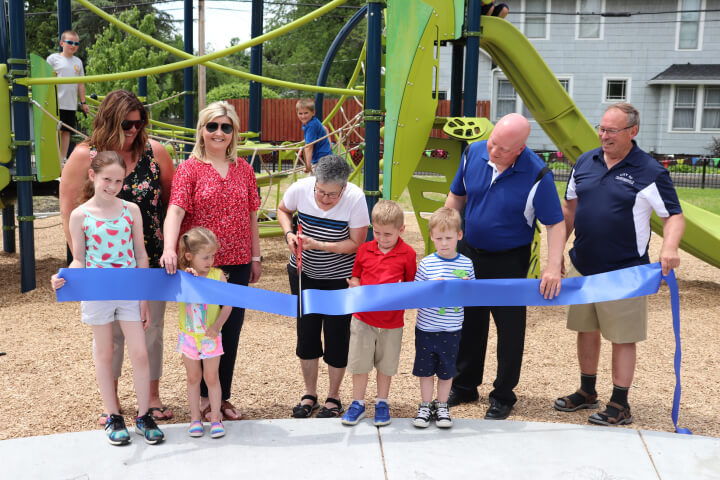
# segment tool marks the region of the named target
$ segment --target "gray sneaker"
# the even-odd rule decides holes
[[[413,421],[413,426],[420,428],[426,428],[430,425],[433,415],[431,408],[431,403],[427,402],[424,402],[419,404],[418,410],[415,418]]]
[[[433,402],[434,411],[434,415],[436,424],[439,428],[449,428],[453,426],[453,422],[451,418],[449,410],[448,403],[437,402],[437,400]]]

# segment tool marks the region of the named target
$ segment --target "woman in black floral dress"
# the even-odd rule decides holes
[[[72,248],[68,224],[70,212],[78,205],[82,188],[86,180],[91,159],[100,151],[112,150],[118,152],[125,161],[128,173],[125,179],[123,189],[117,197],[136,203],[142,212],[145,245],[152,268],[159,267],[159,260],[163,250],[162,227],[170,193],[174,168],[171,158],[163,146],[154,140],[149,140],[146,130],[148,116],[141,102],[133,93],[121,89],[109,93],[101,103],[93,123],[93,132],[90,139],[76,147],[63,168],[60,185],[60,207],[66,240]],[[150,396],[151,413],[158,420],[171,419],[174,413],[162,405],[159,392],[159,382],[162,372],[163,333],[165,302],[149,302],[151,319],[146,332],[146,340],[151,375]],[[115,349],[113,359],[113,368],[116,380],[120,376],[122,363],[124,338],[119,328],[114,328]],[[102,414],[99,421],[103,425],[106,415]]]

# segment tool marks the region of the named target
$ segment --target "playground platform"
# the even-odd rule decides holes
[[[452,429],[440,430],[433,425],[423,430],[413,427],[409,419],[395,417],[391,425],[376,429],[367,418],[355,427],[344,427],[337,419],[226,421],[227,436],[221,439],[191,438],[186,435],[187,423],[164,426],[167,437],[165,444],[150,447],[136,434],[129,446],[113,447],[107,443],[101,430],[7,440],[0,442],[3,479],[88,479],[121,478],[157,479],[239,478],[270,479],[431,479],[476,478],[606,480],[645,479],[661,480],[682,479],[720,479],[720,439],[622,428],[528,422],[457,419]]]

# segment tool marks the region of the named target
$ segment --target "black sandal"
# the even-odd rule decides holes
[[[340,401],[340,400],[329,397],[326,399],[326,403],[332,403],[336,405],[336,407],[328,408],[322,405],[322,407],[316,416],[318,418],[335,418],[340,417],[344,410]]]
[[[312,412],[320,407],[317,401],[317,397],[312,395],[303,395],[300,403],[294,407],[293,406],[292,415],[293,418],[309,418],[312,414]],[[302,404],[302,400],[313,400],[313,405],[306,404]]]

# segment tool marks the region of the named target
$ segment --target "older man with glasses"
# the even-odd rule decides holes
[[[288,270],[292,294],[299,294],[300,286],[304,289],[334,290],[347,288],[357,249],[365,240],[370,219],[365,198],[361,189],[347,181],[352,169],[343,157],[328,155],[318,161],[314,176],[301,179],[288,188],[278,208],[277,214],[291,255]],[[346,369],[349,344],[351,315],[335,316],[299,313],[298,317],[296,354],[299,358],[306,391],[299,402],[293,409],[292,416],[296,418],[308,418],[319,407],[317,387],[319,359],[322,356],[328,366],[329,388],[327,399],[317,415],[320,419],[338,417],[344,412],[339,396],[339,389]],[[297,223],[301,230],[300,235],[293,227],[293,216],[297,211]],[[324,343],[320,338],[324,332]]]
[[[651,156],[639,148],[634,139],[639,133],[639,112],[629,103],[617,103],[608,107],[597,129],[602,146],[580,156],[573,169],[567,186],[563,208],[568,237],[575,230],[574,245],[570,252],[572,266],[569,276],[591,275],[649,263],[650,217],[654,210],[664,223],[662,246],[659,257],[664,275],[679,265],[678,247],[684,230],[684,220],[678,198],[667,170]],[[647,307],[646,296],[609,302],[570,306],[566,327],[577,332],[577,348],[580,371],[580,387],[575,393],[556,399],[553,406],[556,410],[568,412],[599,407],[595,385],[601,345],[601,335],[612,343],[612,371],[613,391],[605,410],[591,415],[588,422],[603,425],[621,425],[633,423],[627,394],[633,380],[636,362],[636,343],[647,338]]]

